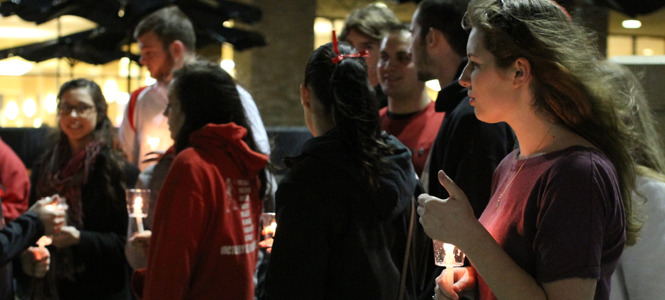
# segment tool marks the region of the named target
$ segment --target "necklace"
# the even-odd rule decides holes
[[[526,157],[518,170],[503,190],[499,196],[496,205],[497,209],[499,205],[502,198],[504,194],[511,185],[522,169],[530,157],[527,158]],[[535,149],[539,149],[546,138],[551,131],[554,125],[553,123],[552,125],[548,131]]]

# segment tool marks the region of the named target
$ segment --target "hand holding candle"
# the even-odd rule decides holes
[[[435,260],[435,264],[439,266],[446,266],[446,288],[449,288],[449,292],[453,290],[454,278],[454,267],[463,266],[465,257],[464,253],[460,252],[462,251],[454,245],[442,242],[437,240],[433,240]]]
[[[259,247],[266,248],[269,253],[273,242],[273,238],[275,234],[277,225],[275,213],[262,213],[262,221],[263,227],[261,232],[263,236],[264,240],[259,243]]]

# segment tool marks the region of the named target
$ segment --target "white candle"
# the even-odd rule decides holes
[[[134,214],[136,219],[137,225],[137,229],[139,233],[143,233],[144,231],[142,220],[142,214],[143,216],[142,207],[142,201],[143,201],[141,197],[136,197],[134,201],[133,210],[134,208]]]
[[[455,246],[451,244],[445,243],[444,244],[445,255],[444,258],[444,264],[446,267],[446,274],[447,284],[450,288],[452,290],[454,283],[454,269],[455,259],[454,250]]]

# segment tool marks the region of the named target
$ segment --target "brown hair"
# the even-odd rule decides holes
[[[455,53],[463,57],[466,56],[466,49],[469,33],[461,27],[459,25],[463,18],[468,4],[468,0],[423,0],[418,7],[418,13],[416,17],[413,21],[417,23],[421,28],[421,40],[424,45],[426,40],[426,36],[429,32],[429,28],[439,30],[444,36]]]
[[[616,88],[611,86],[599,86],[599,80],[605,75],[597,68],[601,57],[596,47],[594,35],[572,21],[562,9],[551,0],[472,0],[463,21],[463,26],[467,29],[473,28],[484,33],[484,45],[494,56],[499,67],[506,68],[520,58],[525,58],[530,62],[533,79],[531,89],[534,96],[533,109],[555,122],[562,124],[589,141],[603,152],[613,164],[618,178],[626,219],[626,245],[632,245],[636,242],[641,223],[632,207],[632,192],[635,188],[635,164],[629,152],[630,139],[623,123],[617,116],[615,103],[599,90],[605,89],[607,94],[617,93]]]
[[[399,20],[389,8],[373,4],[366,6],[366,7],[354,10],[345,20],[344,27],[339,37],[340,41],[346,41],[346,39],[351,30],[355,30],[375,40],[380,41],[386,35],[388,30],[390,27],[401,23]]]
[[[615,102],[619,117],[625,124],[631,139],[630,146],[630,153],[638,166],[637,171],[638,175],[647,176],[665,182],[665,154],[663,150],[663,143],[658,139],[659,135],[656,129],[656,125],[643,88],[638,79],[629,69],[614,62],[607,60],[599,63],[599,69],[606,75],[601,77],[598,86],[613,86],[612,90],[602,89],[598,92],[607,92],[606,97]]]
[[[153,32],[158,38],[166,50],[176,40],[181,41],[189,52],[194,52],[196,48],[196,38],[193,25],[189,18],[176,6],[171,6],[157,10],[141,20],[134,30],[134,37],[135,39],[149,32]]]

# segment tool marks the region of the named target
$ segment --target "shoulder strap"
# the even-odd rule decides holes
[[[144,86],[132,92],[128,106],[128,113],[127,115],[130,126],[134,132],[135,130],[134,120],[134,116],[136,103],[140,94],[147,86]]]
[[[409,228],[407,236],[407,240],[405,254],[402,271],[399,291],[398,298],[400,300],[404,299],[405,286],[406,282],[406,278],[408,267],[409,255],[413,230],[414,217],[415,213],[415,196],[411,196],[411,212]]]

